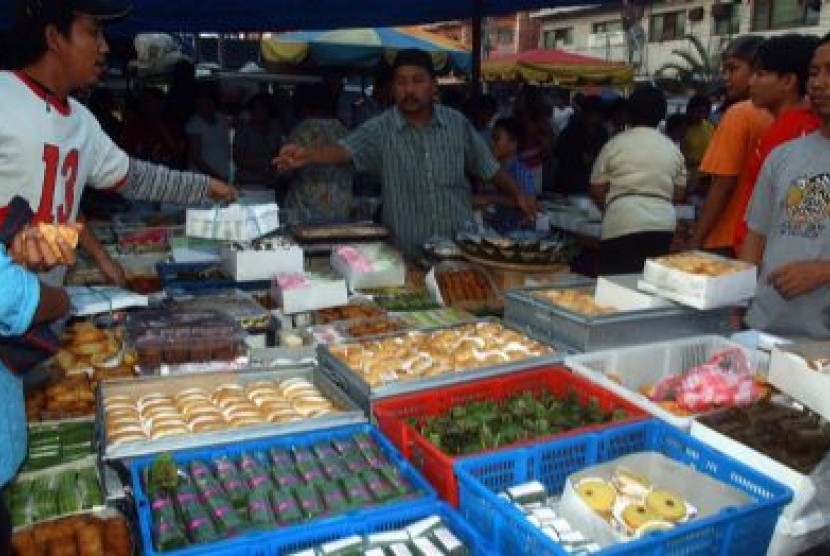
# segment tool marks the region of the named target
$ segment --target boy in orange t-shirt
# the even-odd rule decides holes
[[[765,39],[755,36],[742,36],[732,41],[723,54],[723,73],[729,99],[735,103],[727,109],[710,142],[700,166],[700,172],[712,176],[711,184],[693,235],[689,243],[692,248],[703,247],[707,249],[725,251],[731,254],[735,230],[742,219],[743,197],[741,193],[751,186],[749,169],[747,163],[761,138],[773,121],[773,117],[768,111],[757,108],[748,100],[749,86],[756,50]]]

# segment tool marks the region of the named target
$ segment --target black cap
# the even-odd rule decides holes
[[[104,19],[109,20],[122,18],[129,14],[133,7],[131,2],[127,0],[68,0],[69,5],[77,12],[90,15],[100,19]]]
[[[18,17],[22,19],[26,19],[38,21],[49,20],[56,14],[64,10],[70,10],[77,13],[86,14],[102,20],[113,20],[122,18],[129,14],[132,9],[132,3],[128,0],[24,0],[23,9],[19,10]]]
[[[431,57],[425,50],[414,49],[405,49],[398,51],[394,61],[393,70],[403,66],[413,66],[422,68],[427,71],[430,75],[435,75],[435,71],[433,61]]]

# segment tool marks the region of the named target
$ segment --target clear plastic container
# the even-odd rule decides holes
[[[212,310],[193,311],[181,310],[175,312],[169,309],[151,309],[130,315],[126,325],[128,339],[136,351],[142,372],[154,371],[164,365],[178,365],[187,363],[215,361],[233,361],[240,355],[243,349],[244,332],[232,318],[221,312]]]

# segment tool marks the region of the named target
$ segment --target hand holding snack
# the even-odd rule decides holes
[[[41,223],[36,226],[25,228],[14,237],[10,250],[10,254],[15,262],[35,271],[46,271],[56,266],[63,265],[72,266],[75,262],[75,253],[82,224],[51,224]]]

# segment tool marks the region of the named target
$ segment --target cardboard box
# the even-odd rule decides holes
[[[220,251],[220,255],[223,269],[236,281],[251,281],[270,280],[276,274],[280,272],[304,272],[304,251],[299,245],[292,244],[272,249],[265,249],[261,250],[249,249],[238,250],[228,246],[223,246]]]
[[[822,416],[826,419],[830,419],[830,364],[830,342],[803,342],[786,345],[778,345],[773,348],[770,364],[769,382],[786,394]],[[816,365],[812,362],[818,359],[823,360],[823,364]]]
[[[288,315],[344,305],[348,304],[348,294],[345,280],[334,276],[308,272],[310,273],[295,273],[305,278],[306,285],[296,285],[283,289],[280,285],[279,277],[275,278],[272,287],[272,296],[281,302],[284,314]]]
[[[730,273],[717,276],[694,274],[662,264],[660,259],[647,259],[643,273],[643,279],[638,282],[638,289],[661,296],[681,304],[703,310],[739,304],[753,297],[756,289],[757,269],[754,265],[750,265],[708,253],[697,252],[689,253],[704,259],[744,265],[741,269]]]
[[[600,306],[614,307],[622,311],[633,311],[660,308],[675,307],[674,303],[661,297],[637,290],[638,275],[630,275],[617,275],[601,277],[597,279],[595,294],[595,300]]]
[[[373,243],[362,245],[349,245],[341,247],[353,248],[370,261],[374,261],[380,258],[390,259],[392,264],[381,269],[366,272],[357,270],[351,266],[338,252],[338,247],[333,250],[330,259],[330,266],[346,279],[350,291],[367,288],[391,287],[404,286],[406,279],[406,269],[405,264],[400,254],[392,248],[382,243]]]

